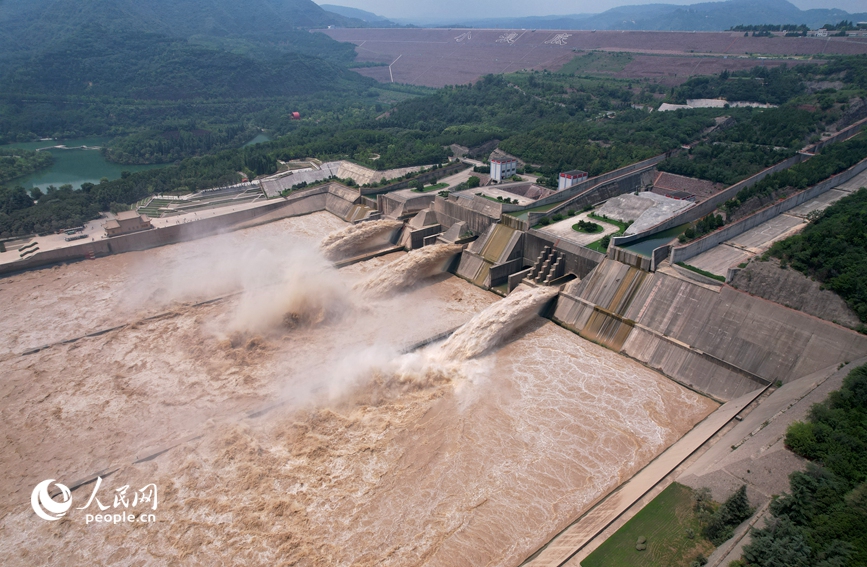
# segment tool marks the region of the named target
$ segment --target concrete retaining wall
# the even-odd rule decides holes
[[[500,222],[505,225],[511,228],[525,232],[529,230],[531,226],[527,221],[521,220],[507,214],[503,214],[501,217]]]
[[[403,230],[405,230],[406,238],[402,238],[400,242],[411,250],[422,248],[425,244],[425,238],[442,233],[442,229],[441,225],[432,225],[416,230],[410,230],[408,227]]]
[[[827,146],[836,143],[850,139],[859,133],[867,124],[867,119],[862,119],[834,135],[806,149],[811,153],[817,153]]]
[[[589,205],[593,205],[602,201],[631,192],[643,190],[645,186],[652,182],[652,167],[646,167],[593,187],[581,194],[545,212],[532,212],[528,214],[528,220],[532,226],[540,222],[542,218],[550,218],[556,214],[569,209],[579,210]]]
[[[673,247],[671,254],[671,263],[683,262],[749,230],[827,192],[831,189],[848,181],[867,169],[867,158],[851,168],[801,192],[763,209],[754,214],[685,245]]]
[[[621,248],[617,248],[613,246],[609,246],[607,257],[611,259],[634,267],[646,271],[651,271],[652,263],[652,259]]]
[[[668,258],[670,253],[671,248],[670,244],[654,249],[654,250],[651,256],[651,262],[650,271],[656,271],[660,263],[661,263]]]
[[[377,195],[375,208],[383,213],[383,215],[395,218],[407,214],[420,211],[430,206],[436,198],[436,194],[431,193],[419,194],[410,198],[399,197],[386,194]],[[366,196],[362,198],[368,199]]]
[[[640,170],[646,170],[653,167],[678,151],[677,150],[650,158],[589,179],[583,182],[543,199],[539,200],[533,204],[533,208],[563,201],[568,202],[578,196],[591,189],[607,183],[612,180],[627,176]]]
[[[346,194],[339,188],[332,188],[328,185],[295,194],[286,199],[279,199],[259,207],[232,212],[191,222],[114,237],[36,253],[25,260],[0,265],[0,275],[61,262],[80,260],[88,257],[135,251],[202,238],[227,231],[238,230],[281,219],[326,210],[328,197],[334,199],[331,204],[346,203],[340,196]]]
[[[490,281],[490,286],[494,287],[508,282],[511,275],[522,270],[524,266],[524,258],[519,258],[502,264],[492,266],[489,273]]]
[[[702,218],[716,210],[718,206],[726,201],[735,197],[741,190],[757,183],[767,176],[790,167],[809,158],[801,154],[798,154],[726,189],[695,206],[689,208],[667,220],[638,234],[613,238],[611,243],[617,246],[622,246],[652,235]]]

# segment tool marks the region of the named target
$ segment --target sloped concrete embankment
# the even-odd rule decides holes
[[[587,338],[640,361],[683,384],[719,400],[730,400],[778,380],[786,383],[837,363],[867,355],[867,337],[835,325],[724,286],[720,288],[705,286],[660,272],[650,273],[606,258],[592,274],[577,284],[571,284],[561,293],[553,320]]]
[[[463,254],[457,271],[457,275],[468,280],[481,287],[491,287],[492,283],[490,276],[492,267],[522,258],[524,233],[503,224],[495,224],[490,227],[483,237],[473,242]]]

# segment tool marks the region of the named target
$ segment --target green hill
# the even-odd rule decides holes
[[[276,53],[270,58],[257,58],[192,44],[185,40],[144,32],[118,32],[108,30],[99,25],[89,25],[47,51],[41,52],[12,70],[0,82],[0,88],[7,94],[48,94],[56,96],[114,97],[153,100],[176,100],[202,98],[249,98],[306,95],[335,85],[338,79],[354,80],[357,76],[342,67],[317,58],[290,52]]]

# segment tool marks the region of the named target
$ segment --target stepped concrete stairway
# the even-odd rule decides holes
[[[545,246],[526,279],[542,285],[549,285],[555,280],[565,275],[565,260],[563,255],[549,246]]]

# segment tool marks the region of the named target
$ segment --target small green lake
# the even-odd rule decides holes
[[[244,145],[244,147],[256,145],[262,143],[271,141],[273,139],[268,136],[264,134],[259,134],[250,141]]]
[[[3,148],[14,148],[49,151],[54,157],[54,164],[50,167],[25,177],[11,181],[9,185],[21,185],[28,189],[38,187],[43,190],[50,185],[57,187],[70,183],[74,189],[79,189],[82,183],[99,183],[101,178],[118,179],[123,171],[135,172],[162,166],[158,165],[125,165],[107,162],[98,149],[59,149],[53,147],[61,145],[71,148],[92,147],[101,147],[112,138],[98,137],[91,137],[68,140],[52,140],[4,145]]]

